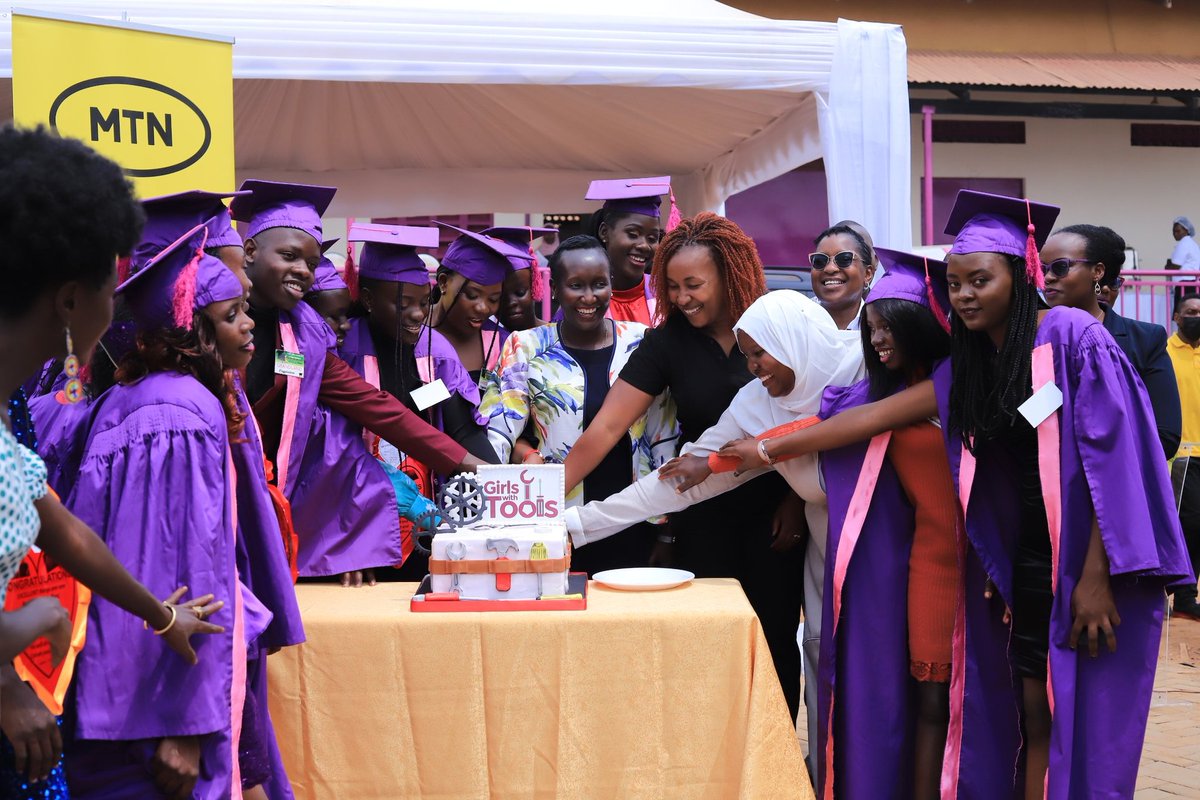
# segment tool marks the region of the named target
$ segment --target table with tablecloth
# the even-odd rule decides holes
[[[621,592],[590,583],[587,611],[485,613],[413,613],[408,606],[417,585],[394,583],[356,589],[310,583],[296,587],[309,641],[269,657],[270,707],[283,756],[298,799],[436,798],[442,800],[481,798],[808,798],[812,796],[800,749],[757,618],[735,580],[709,579],[658,592]]]

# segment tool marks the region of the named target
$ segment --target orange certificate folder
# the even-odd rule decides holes
[[[72,677],[76,658],[85,643],[87,615],[92,592],[58,565],[51,565],[43,551],[32,549],[24,558],[16,576],[9,583],[4,611],[14,611],[38,596],[54,596],[68,612],[72,627],[71,643],[67,655],[59,665],[52,667],[50,645],[45,637],[38,638],[14,660],[15,670],[21,678],[31,684],[38,696],[51,712],[60,716],[64,698]]]

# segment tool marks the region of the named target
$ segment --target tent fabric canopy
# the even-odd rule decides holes
[[[539,210],[588,210],[583,194],[590,179],[671,173],[682,211],[719,210],[727,197],[819,158],[825,158],[832,216],[860,219],[882,244],[906,248],[911,242],[907,82],[903,34],[897,26],[843,21],[832,23],[769,20],[707,0],[613,0],[592,6],[543,0],[497,3],[487,0],[366,0],[340,4],[310,0],[65,2],[61,0],[30,0],[22,5],[34,11],[114,19],[163,28],[234,36],[235,152],[239,176],[338,185],[332,216],[385,216]],[[11,29],[0,30],[0,77],[11,77]]]

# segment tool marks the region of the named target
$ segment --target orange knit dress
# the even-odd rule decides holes
[[[888,457],[915,512],[915,527],[909,563],[908,599],[908,631],[911,675],[919,681],[946,682],[950,680],[953,632],[959,575],[955,533],[957,505],[941,430],[931,422],[927,421],[892,432],[888,450]]]

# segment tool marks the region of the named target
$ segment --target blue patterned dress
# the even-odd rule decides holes
[[[39,526],[37,514],[31,503],[45,494],[46,476],[45,467],[36,455],[37,441],[24,390],[19,390],[10,399],[8,408],[12,432],[0,425],[0,479],[8,490],[16,490],[27,499],[25,511],[14,509],[10,512],[9,500],[0,499],[5,519],[0,531],[3,586],[0,590],[0,607],[9,581],[36,537]],[[46,781],[30,784],[15,770],[13,748],[7,737],[0,735],[0,797],[12,800],[66,800],[69,796],[61,757]],[[14,521],[13,512],[22,519]],[[30,511],[33,527],[30,533]],[[24,547],[19,546],[28,538]],[[61,716],[57,723],[62,726]]]

